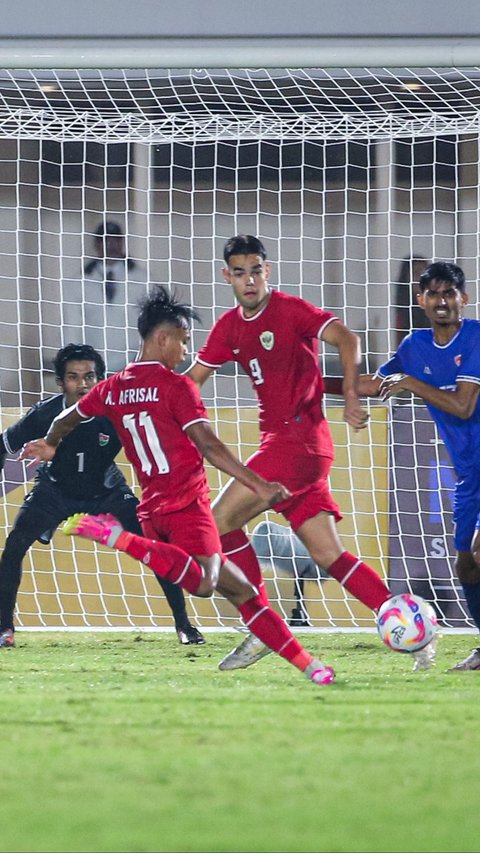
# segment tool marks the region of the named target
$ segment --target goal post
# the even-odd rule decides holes
[[[85,268],[95,256],[94,234],[99,221],[112,220],[124,231],[127,256],[143,274],[144,289],[156,282],[175,288],[199,310],[203,322],[193,327],[192,350],[199,350],[213,321],[234,302],[221,277],[223,243],[235,232],[261,235],[273,266],[272,285],[334,312],[362,338],[363,369],[370,372],[390,356],[402,334],[420,321],[411,294],[418,264],[441,258],[454,260],[465,269],[471,300],[468,316],[478,316],[480,68],[261,68],[159,69],[119,68],[0,70],[0,246],[2,285],[0,391],[2,430],[40,397],[56,391],[50,362],[57,349],[72,340],[93,343],[116,369],[106,333],[111,320],[100,303],[93,321],[86,310],[92,291]],[[420,401],[395,400],[392,407],[371,403],[368,430],[355,436],[344,425],[338,400],[326,399],[337,455],[331,486],[345,516],[339,527],[345,545],[391,580],[392,586],[422,593],[435,604],[447,629],[470,626],[453,570],[450,532],[452,476],[448,460]],[[69,543],[58,531],[49,546],[35,545],[25,562],[17,624],[28,627],[166,627],[172,624],[155,581],[138,563],[83,543]],[[373,628],[372,615],[312,565],[302,573],[302,555],[295,540],[281,540],[280,519],[271,512],[256,538],[273,603],[287,619],[321,629]],[[207,384],[204,395],[216,430],[244,460],[258,439],[255,402],[247,378],[230,366]],[[5,467],[2,531],[5,538],[25,492],[29,469],[12,459]],[[191,598],[188,610],[203,628],[238,625],[233,609],[216,596],[211,603]],[[324,374],[340,373],[336,355],[326,347],[321,356]],[[118,323],[135,335],[133,306],[123,306]],[[216,472],[208,470],[213,496],[224,480]]]

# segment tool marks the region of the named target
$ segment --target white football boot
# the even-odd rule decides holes
[[[431,668],[435,665],[435,661],[437,648],[438,634],[435,634],[430,642],[425,647],[418,651],[413,653],[414,660],[413,672],[427,670]]]
[[[273,651],[253,634],[249,633],[242,643],[223,658],[217,666],[221,671],[246,668],[254,664]]]

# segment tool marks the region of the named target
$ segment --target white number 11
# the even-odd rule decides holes
[[[143,428],[146,445],[145,447],[137,426],[135,414],[130,414],[123,416],[122,420],[123,426],[127,429],[131,436],[139,459],[141,463],[142,471],[149,475],[152,470],[152,464],[146,450],[147,447],[157,466],[159,475],[169,473],[170,469],[168,461],[163,451],[151,417],[148,412],[142,411],[138,417],[138,426]]]

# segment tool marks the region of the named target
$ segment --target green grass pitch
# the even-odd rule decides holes
[[[0,652],[1,696],[0,850],[42,853],[176,851],[246,852],[305,851],[403,851],[478,851],[480,847],[480,810],[478,803],[480,768],[480,672],[448,674],[444,671],[473,648],[476,638],[464,635],[441,638],[435,671],[411,673],[411,657],[389,652],[373,634],[309,635],[304,643],[337,669],[337,684],[317,688],[284,661],[272,655],[246,671],[220,673],[215,664],[238,640],[237,634],[208,634],[205,647],[180,647],[172,634],[49,634],[18,632],[16,649]]]

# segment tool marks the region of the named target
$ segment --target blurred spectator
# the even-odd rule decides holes
[[[393,324],[395,332],[395,350],[404,337],[414,329],[427,328],[430,324],[426,318],[424,310],[417,304],[417,294],[419,290],[418,282],[421,275],[430,263],[427,259],[421,256],[404,257],[401,263],[398,279],[396,283],[394,295],[394,315]]]
[[[134,260],[126,257],[125,240],[121,227],[115,222],[107,220],[99,223],[95,230],[94,246],[97,257],[85,265],[84,274],[86,335],[88,343],[103,350],[108,372],[114,372],[120,369],[135,356],[138,350],[138,335],[136,326],[139,300],[145,295],[147,278],[146,274]]]
[[[63,330],[65,339],[83,339],[101,353],[105,361],[108,374],[124,368],[127,362],[135,358],[138,348],[138,334],[136,326],[139,300],[146,294],[147,274],[133,259],[126,256],[124,235],[119,223],[109,220],[103,220],[97,226],[94,233],[95,258],[85,263],[81,288],[74,281],[64,282],[63,291]]]

